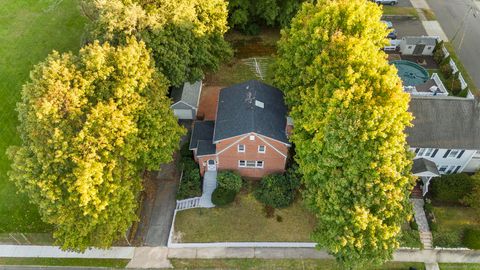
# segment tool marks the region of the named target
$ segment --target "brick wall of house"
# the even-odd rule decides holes
[[[250,134],[245,136],[240,136],[219,142],[217,145],[218,170],[234,170],[239,172],[243,176],[253,178],[260,178],[266,175],[274,173],[281,173],[285,172],[286,158],[288,154],[288,147],[284,145],[284,144],[262,136],[254,134]],[[263,168],[245,168],[239,167],[239,160],[263,161]],[[239,143],[245,145],[245,152],[238,152],[238,147]],[[261,145],[265,146],[265,153],[259,153],[258,148]],[[250,136],[253,136],[254,140],[250,140]]]

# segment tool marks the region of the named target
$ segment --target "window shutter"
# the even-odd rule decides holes
[[[447,150],[443,157],[444,158],[446,158],[451,151],[450,149],[448,150]]]
[[[460,168],[461,168],[461,166],[457,166],[453,173],[457,173]]]
[[[435,157],[439,149],[435,149],[431,156],[432,158]]]
[[[418,153],[420,149],[418,148],[416,148],[415,151],[416,155]]]
[[[465,151],[466,150],[461,150],[461,151],[457,157],[457,159],[461,158]]]

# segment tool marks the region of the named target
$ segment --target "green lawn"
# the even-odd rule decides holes
[[[418,14],[415,8],[411,7],[407,7],[389,6],[383,6],[383,11],[384,15],[406,16],[410,16],[417,17],[418,19]]]
[[[452,263],[440,263],[439,265],[441,270],[479,270],[480,268],[480,264],[473,264],[464,263],[466,264]]]
[[[182,242],[249,241],[311,242],[310,235],[314,228],[315,223],[314,218],[302,205],[299,201],[287,208],[275,211],[275,216],[271,218],[266,218],[262,204],[257,201],[251,193],[247,195],[238,195],[235,202],[228,206],[209,209],[191,209],[178,212],[175,221],[175,235],[180,237]]]
[[[201,260],[183,259],[172,259],[171,261],[175,269],[297,269],[306,270],[310,269],[312,270],[316,269],[329,270],[338,270],[343,269],[338,266],[334,260],[294,259],[278,259],[274,260],[256,259],[225,259],[221,260],[217,259],[205,259]],[[410,267],[414,267],[418,270],[424,270],[425,268],[423,263],[400,263],[390,262],[380,267],[370,267],[357,270],[406,270]]]
[[[80,14],[76,0],[2,0],[0,7],[0,122],[2,126],[0,130],[0,232],[42,232],[49,231],[50,227],[41,222],[36,208],[29,204],[27,198],[22,195],[18,195],[15,187],[7,178],[7,172],[10,165],[5,154],[7,147],[13,144],[19,144],[20,140],[16,132],[17,120],[17,114],[15,110],[15,105],[20,99],[21,86],[28,78],[29,72],[34,64],[44,59],[53,49],[63,52],[70,50],[79,50],[86,20]]]
[[[0,258],[0,265],[17,265],[40,266],[71,266],[94,267],[122,268],[124,268],[128,264],[129,260],[121,259],[89,259],[67,258]]]
[[[434,245],[442,247],[463,247],[462,238],[464,229],[469,228],[478,228],[480,225],[477,215],[474,209],[465,207],[445,206],[434,206],[433,211],[437,224],[437,230],[432,232]]]

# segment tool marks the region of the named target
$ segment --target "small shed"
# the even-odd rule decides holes
[[[188,82],[184,83],[183,87],[177,87],[172,89],[171,96],[173,100],[173,104],[170,106],[173,110],[175,115],[178,119],[182,119],[191,120],[196,118],[197,111],[202,88],[202,81],[197,81],[192,84]]]
[[[400,46],[400,52],[404,55],[433,55],[433,51],[437,43],[437,38],[429,36],[421,36],[419,37],[405,37],[401,39]]]

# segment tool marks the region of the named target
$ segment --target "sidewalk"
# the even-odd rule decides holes
[[[135,247],[113,247],[107,250],[99,249],[93,249],[87,250],[83,253],[63,251],[59,248],[55,246],[44,246],[22,245],[0,245],[0,257],[20,257],[25,258],[29,257],[50,258],[94,258],[117,259],[131,259],[134,255]]]
[[[435,21],[429,21],[427,20],[425,15],[424,14],[423,9],[427,9],[430,10],[430,7],[426,1],[427,0],[410,0],[412,4],[412,5],[417,11],[419,15],[419,17],[422,22],[422,24],[426,31],[429,36],[438,36],[441,40],[445,41],[449,41],[447,36],[440,25],[438,21],[434,20]]]

